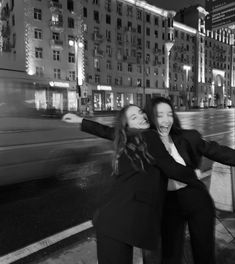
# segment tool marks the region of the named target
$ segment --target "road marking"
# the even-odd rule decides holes
[[[82,138],[80,139],[66,140],[45,142],[37,143],[29,143],[10,146],[2,147],[0,147],[0,151],[16,149],[26,148],[37,147],[45,146],[56,145],[72,143],[85,142],[100,141],[105,139],[99,138]]]
[[[229,131],[225,132],[221,132],[207,135],[206,135],[202,137],[206,137],[219,136],[220,135],[233,133],[235,131]]]
[[[71,236],[79,233],[92,227],[93,227],[91,220],[83,223],[56,234],[52,236],[46,238],[30,245],[13,252],[8,254],[1,257],[0,258],[0,263],[3,264],[9,264],[19,260],[39,251],[58,242]]]
[[[92,222],[93,221],[88,221],[83,223],[63,231],[51,236],[25,247],[18,250],[10,253],[1,257],[0,258],[0,263],[3,264],[9,264],[19,260],[39,251],[70,237],[90,228],[93,227]],[[211,175],[211,170],[210,170],[202,172],[200,179],[201,179],[205,178]]]

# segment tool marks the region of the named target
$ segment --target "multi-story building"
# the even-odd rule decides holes
[[[180,11],[174,18],[196,30],[195,35],[196,47],[195,52],[196,60],[194,61],[195,67],[195,76],[194,80],[195,90],[195,99],[197,99],[197,105],[202,105],[211,106],[227,104],[228,99],[231,99],[234,105],[235,99],[235,54],[234,45],[235,45],[233,32],[229,29],[221,29],[217,31],[210,31],[205,29],[205,22],[208,12],[203,8],[199,6],[191,6]]]
[[[193,22],[186,16],[188,12],[180,13],[173,22],[175,12],[161,9],[140,0],[50,0],[46,1],[36,0],[2,0],[1,7],[1,22],[0,45],[2,57],[0,68],[10,69],[16,71],[25,71],[29,81],[26,95],[31,94],[31,100],[35,100],[36,107],[46,109],[52,107],[62,110],[79,110],[102,111],[117,110],[127,104],[134,103],[142,107],[148,99],[156,95],[170,96],[176,106],[199,106],[201,101],[205,101],[205,95],[213,97],[212,90],[207,90],[206,81],[210,82],[209,71],[206,64],[211,62],[207,57],[217,40],[226,52],[226,72],[223,76],[226,80],[223,96],[234,93],[234,78],[233,65],[228,62],[235,52],[227,52],[234,44],[231,36],[228,43],[222,39],[210,41],[212,46],[207,47],[207,38],[210,38],[205,29],[205,17],[207,12],[201,7],[194,8]],[[219,72],[212,70],[212,87]]]
[[[21,84],[27,95],[26,101],[35,100],[36,109],[56,108],[62,110],[77,110],[77,92],[75,72],[75,67],[77,67],[79,75],[78,77],[82,79],[83,70],[82,66],[83,60],[83,56],[78,43],[77,55],[80,61],[76,65],[75,61],[75,51],[76,37],[82,33],[79,32],[80,26],[79,17],[74,10],[75,6],[73,1],[64,1],[16,0],[3,0],[1,4],[1,32],[0,36],[1,50],[1,59],[0,64],[2,71],[6,71],[11,70],[11,79],[8,86],[11,91],[9,95],[14,93],[16,80],[14,70],[22,72],[22,79],[26,75],[30,82]],[[6,86],[4,81],[3,86],[2,90]]]
[[[235,31],[235,4],[234,0],[206,0],[206,9],[209,13],[206,20],[207,24],[207,29],[212,30],[214,30],[222,28],[227,28],[234,29]]]

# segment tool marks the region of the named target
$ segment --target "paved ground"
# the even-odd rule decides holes
[[[96,244],[94,235],[91,234],[90,236],[85,238],[82,243],[75,242],[52,253],[46,254],[41,258],[36,261],[35,260],[29,263],[36,264],[97,264],[96,253]],[[217,211],[216,230],[216,244],[217,264],[235,264],[235,213],[231,213],[219,211]],[[193,264],[191,257],[190,250],[190,246],[187,238],[185,249],[185,264]],[[141,252],[139,248],[135,248],[134,255],[134,264],[142,264]]]

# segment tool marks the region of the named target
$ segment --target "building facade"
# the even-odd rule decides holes
[[[206,9],[209,13],[207,17],[207,26],[209,30],[214,30],[222,28],[226,28],[235,29],[235,2],[232,0],[206,0]]]
[[[31,100],[35,100],[36,109],[45,109],[54,108],[62,111],[108,111],[117,110],[128,104],[136,104],[142,107],[152,96],[161,96],[170,97],[176,107],[198,107],[201,103],[205,106],[209,98],[213,98],[218,93],[221,100],[218,104],[226,97],[234,94],[234,39],[230,33],[223,37],[213,36],[206,32],[205,23],[206,11],[200,7],[192,9],[193,15],[188,15],[188,11],[180,14],[153,6],[141,0],[51,0],[47,1],[37,0],[2,0],[1,7],[1,25],[0,41],[1,55],[0,68],[7,70],[24,71],[31,84]],[[223,67],[226,63],[226,69],[221,69],[221,63],[217,66],[218,57],[224,60]],[[218,47],[218,55],[209,56],[214,47]],[[222,83],[223,90],[222,95],[216,87]],[[218,81],[218,74],[223,76],[222,81]],[[216,101],[210,101],[209,106],[214,106]],[[225,52],[221,55],[222,48]]]

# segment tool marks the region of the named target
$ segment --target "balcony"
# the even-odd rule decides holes
[[[62,32],[64,30],[63,25],[63,21],[50,21],[49,25],[52,31],[58,32]]]
[[[124,56],[123,59],[128,63],[133,64],[137,64],[137,58],[134,56]]]
[[[9,8],[3,7],[3,9],[1,11],[1,20],[8,20],[10,16],[10,12]]]
[[[58,40],[52,39],[51,41],[50,39],[50,44],[52,49],[58,49],[62,50],[63,48],[63,41],[62,40]]]
[[[100,33],[96,32],[94,32],[93,35],[93,41],[98,42],[102,42],[103,41],[103,37]]]
[[[3,38],[9,38],[10,36],[10,28],[7,24],[6,26],[3,26],[1,32]]]
[[[51,0],[50,0],[48,4],[49,4],[49,8],[51,12],[53,12],[57,10],[61,10],[62,8],[62,4],[58,2]]]
[[[8,41],[4,41],[3,43],[2,50],[4,52],[11,52],[12,47],[11,46],[9,39]]]
[[[98,49],[94,49],[93,54],[94,57],[103,57],[104,52],[102,50]]]
[[[162,52],[162,50],[157,48],[154,48],[153,51],[153,53],[157,54],[161,54]]]

